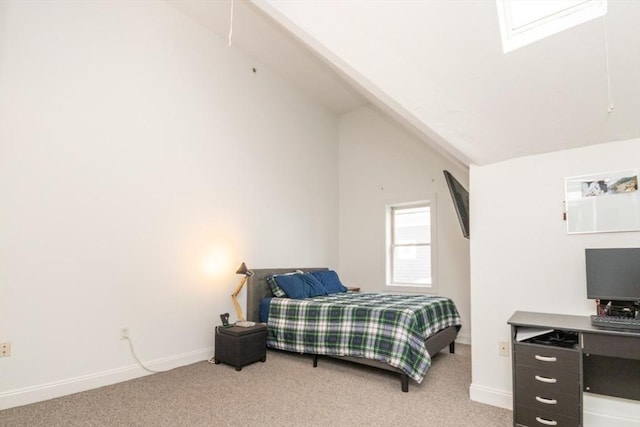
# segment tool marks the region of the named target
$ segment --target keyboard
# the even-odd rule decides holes
[[[628,317],[610,316],[601,316],[591,315],[591,324],[594,326],[606,328],[617,329],[625,329],[636,330],[640,331],[640,319]]]

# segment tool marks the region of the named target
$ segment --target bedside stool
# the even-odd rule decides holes
[[[265,324],[256,323],[256,325],[248,327],[233,326],[227,327],[216,327],[215,336],[215,364],[224,363],[235,367],[236,371],[240,371],[242,367],[257,361],[266,362],[266,345],[267,329]]]

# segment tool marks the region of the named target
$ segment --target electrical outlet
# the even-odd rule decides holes
[[[11,342],[2,342],[4,343],[0,343],[0,357],[7,357],[11,356]]]
[[[121,328],[120,333],[121,340],[124,340],[129,338],[129,329],[127,328]]]
[[[509,355],[509,343],[505,341],[499,341],[498,344],[498,352],[499,356],[506,357],[510,356]]]

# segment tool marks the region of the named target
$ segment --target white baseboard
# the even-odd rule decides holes
[[[471,345],[471,336],[468,334],[458,334],[457,338],[456,338],[455,342],[468,345]]]
[[[0,410],[6,409],[51,399],[75,393],[105,386],[145,376],[151,374],[136,363],[125,367],[108,370],[82,376],[4,392],[0,393]],[[208,348],[150,361],[144,362],[145,366],[158,371],[167,370],[209,359],[213,353],[213,348]]]
[[[583,397],[584,408],[583,415],[583,425],[586,427],[608,427],[612,426],[621,427],[640,427],[640,403],[634,401],[590,394],[586,392]],[[512,410],[512,393],[477,385],[478,384],[471,384],[470,389],[470,397],[472,401]]]
[[[512,410],[513,402],[512,393],[501,390],[491,388],[477,385],[472,383],[469,390],[470,394],[470,400],[506,409]]]
[[[630,418],[610,415],[608,414],[599,414],[586,411],[583,414],[583,425],[586,427],[609,427],[613,426],[620,427],[636,427],[640,426],[640,414],[635,414],[634,418]]]
[[[584,426],[589,427],[608,427],[612,426],[621,427],[640,427],[640,402],[636,401],[594,394],[588,393],[583,393],[583,399],[584,413],[583,411]]]

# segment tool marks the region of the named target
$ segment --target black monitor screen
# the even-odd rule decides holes
[[[605,249],[585,249],[586,266],[587,296],[590,299],[603,299],[627,301],[640,301],[640,248],[609,248]]]

